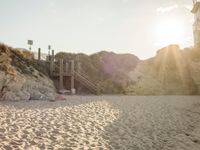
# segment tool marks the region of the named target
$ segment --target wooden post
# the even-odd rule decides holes
[[[62,90],[63,88],[63,59],[60,59],[59,62],[59,89]]]
[[[54,60],[54,50],[52,50],[52,56]]]
[[[50,75],[53,76],[54,68],[53,69],[54,63],[53,59],[50,59]]]
[[[67,75],[69,72],[69,63],[67,61],[65,64],[65,71]]]
[[[55,68],[55,64],[54,59],[55,59],[54,50],[52,50],[51,62],[52,61],[53,62],[52,65],[52,70],[53,72]]]
[[[81,63],[79,62],[77,62],[77,72],[80,73],[81,71]]]
[[[48,51],[47,61],[51,61],[50,56],[50,52]]]
[[[54,50],[52,50],[52,56],[50,58],[50,75],[53,75],[54,67]]]
[[[71,93],[74,94],[75,94],[74,83],[74,60],[71,60]]]
[[[38,48],[38,60],[41,60],[41,48]]]

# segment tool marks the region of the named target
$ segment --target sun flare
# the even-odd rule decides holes
[[[184,30],[184,25],[181,21],[177,20],[167,20],[163,21],[159,23],[158,23],[156,31],[157,41],[157,43],[156,44],[160,46],[165,46],[171,44],[180,44],[181,46],[182,42],[183,44],[185,39],[184,37],[185,32],[184,34],[184,32],[185,28]]]

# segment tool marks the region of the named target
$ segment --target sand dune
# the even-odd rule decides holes
[[[12,102],[1,102],[0,109],[0,149],[85,149],[137,149],[141,150],[158,149],[174,150],[178,149],[199,150],[200,148],[200,97],[177,97],[173,96],[163,97],[142,97],[120,96],[87,96],[83,97],[79,96],[73,96],[71,97],[67,97],[66,101],[49,102],[47,101],[34,101]]]

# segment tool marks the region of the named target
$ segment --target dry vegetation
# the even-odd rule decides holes
[[[48,69],[45,63],[46,62],[39,62],[33,59],[33,54],[30,52],[25,50],[17,49],[12,48],[7,46],[4,44],[0,44],[0,100],[11,100],[15,101],[19,100],[40,99],[54,99],[53,93],[54,95],[55,93],[55,87],[54,89],[53,83],[48,77]]]
[[[60,53],[56,55],[56,58],[73,59],[77,58],[77,55],[82,65],[82,69],[84,72],[86,74],[102,88],[102,93],[116,94],[151,95],[175,95],[179,94],[180,95],[184,94],[191,95],[200,94],[200,77],[198,76],[200,73],[199,69],[200,63],[200,53],[199,49],[195,49],[189,48],[182,50],[176,45],[171,45],[169,46],[158,50],[157,55],[147,60],[142,61],[133,55],[127,54],[122,55],[104,51],[88,56],[89,55],[82,54]]]
[[[13,75],[15,75],[15,70],[13,66],[11,66],[11,64],[12,60],[10,56],[11,56],[11,49],[13,48],[8,47],[4,44],[0,44],[0,70],[4,71],[8,74]]]
[[[116,54],[112,52],[101,51],[103,52],[96,53],[92,55],[78,54],[67,53],[61,52],[56,55],[56,59],[62,58],[68,60],[72,59],[76,59],[78,58],[81,63],[82,68],[82,72],[85,74],[93,81],[101,87],[101,93],[110,94],[124,94],[126,85],[131,82],[130,78],[127,74],[134,69],[136,67],[139,60],[136,56],[129,54]]]
[[[41,74],[42,77],[42,74],[48,75],[48,68],[47,68],[45,63],[43,62],[38,62],[33,59],[33,55],[30,51],[26,50],[19,49],[15,49],[4,44],[0,44],[0,70],[4,71],[9,74],[11,75],[15,75],[17,71],[24,74],[29,74],[31,75],[34,69],[38,70]]]

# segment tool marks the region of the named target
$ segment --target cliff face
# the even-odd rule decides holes
[[[47,73],[44,68],[45,67],[41,67],[42,64],[38,64],[32,59],[32,55],[30,52],[22,50],[16,49],[14,49],[3,44],[0,44],[0,99],[3,100],[10,100],[14,101],[21,100],[43,100],[54,99],[55,89],[52,81],[48,78]]]
[[[200,92],[199,79],[200,81],[200,71],[199,67],[200,63],[200,59],[198,50],[190,49],[182,50],[176,45],[172,45],[158,51],[156,56],[150,59],[140,62],[136,69],[129,74],[134,82],[135,83],[127,87],[127,92],[133,94],[141,94],[154,95],[154,94],[158,95],[162,94],[173,95],[179,94],[183,95],[194,94],[199,94]]]

